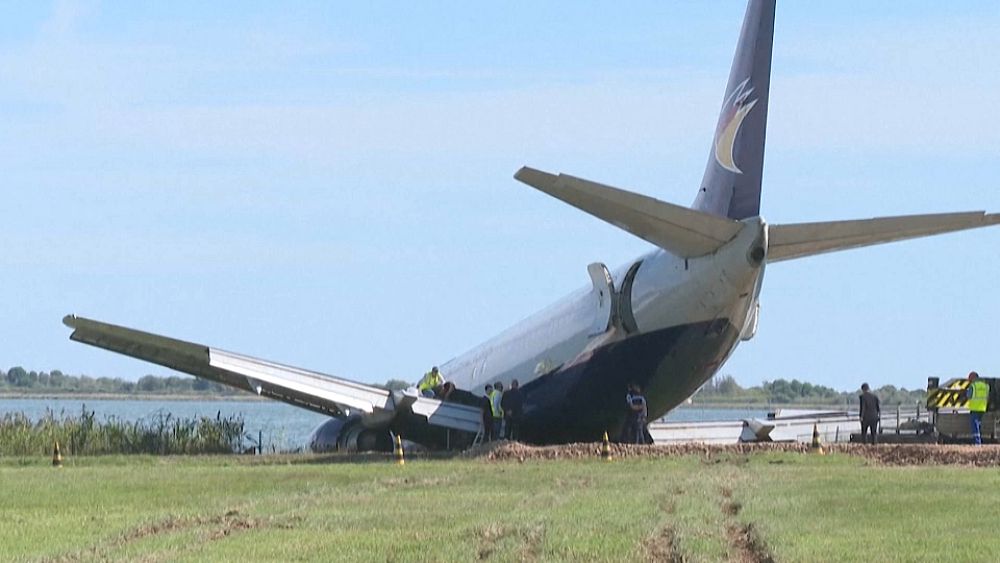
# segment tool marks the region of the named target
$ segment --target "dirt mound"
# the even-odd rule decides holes
[[[805,452],[809,449],[806,444],[788,443],[734,444],[728,445],[711,445],[696,443],[665,445],[640,445],[611,443],[610,446],[612,457],[617,459],[640,457],[655,458],[694,455],[709,457],[727,454],[747,454],[761,452]],[[466,456],[491,460],[562,459],[573,459],[593,457],[601,457],[601,443],[576,443],[553,446],[534,446],[508,441],[499,441],[480,445],[465,452]]]
[[[888,465],[958,465],[982,467],[1000,466],[1000,446],[992,445],[982,446],[960,445],[937,445],[921,444],[864,446],[860,444],[830,446],[831,451],[861,456],[873,462]]]
[[[866,446],[859,444],[833,444],[824,446],[828,453],[860,456],[874,463],[888,465],[935,465],[1000,466],[1000,446],[964,446],[919,444]],[[660,445],[610,444],[611,452],[614,459],[642,457],[656,458],[694,455],[708,459],[730,455],[744,455],[766,452],[808,453],[810,448],[808,444],[796,443],[763,443],[714,445],[695,443]],[[599,458],[601,454],[601,443],[577,443],[554,446],[534,446],[508,441],[498,441],[480,445],[465,452],[463,456],[494,461]]]

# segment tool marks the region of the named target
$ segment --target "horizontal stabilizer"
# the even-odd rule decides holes
[[[978,211],[972,212],[903,216],[856,220],[778,225],[769,226],[769,237],[768,261],[772,262],[803,257],[830,252],[950,232],[1000,224],[1000,215]]]
[[[515,175],[516,179],[658,246],[676,255],[687,258],[710,254],[735,237],[742,227],[740,222],[661,201],[653,198],[563,174],[555,175],[523,166]]]

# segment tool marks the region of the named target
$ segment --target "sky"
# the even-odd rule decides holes
[[[294,7],[248,2],[1,2],[0,16],[0,265],[0,366],[134,379],[163,368],[71,342],[60,318],[72,313],[362,381],[415,380],[431,365],[443,363],[588,282],[586,265],[597,260],[617,267],[651,249],[649,244],[511,179],[521,165],[579,176],[685,205],[693,201],[706,161],[745,5],[734,1],[705,2],[297,3]],[[1000,4],[993,2],[782,2],[777,11],[761,215],[771,224],[966,210],[1000,211],[1000,72]],[[927,376],[1000,375],[999,227],[779,263],[767,267],[758,335],[740,346],[721,371],[745,385],[792,377],[848,391],[868,383],[923,388]]]

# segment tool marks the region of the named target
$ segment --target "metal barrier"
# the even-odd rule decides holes
[[[649,425],[649,430],[656,444],[664,444],[692,442],[711,443],[740,443],[745,428],[752,424],[759,433],[759,427],[764,427],[764,433],[773,441],[792,441],[811,443],[814,424],[824,443],[848,442],[852,433],[860,432],[859,415],[855,413],[816,412],[809,414],[798,414],[770,419],[751,419],[705,422],[656,422]],[[880,434],[908,432],[903,426],[913,421],[930,422],[929,411],[918,406],[913,409],[898,408],[883,415],[879,428]]]

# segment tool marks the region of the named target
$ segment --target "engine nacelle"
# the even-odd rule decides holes
[[[393,448],[392,438],[387,428],[368,428],[363,425],[360,416],[352,416],[345,418],[331,418],[314,429],[309,438],[310,449],[315,453],[323,453],[337,451],[357,452],[362,451],[381,451],[390,452]]]

